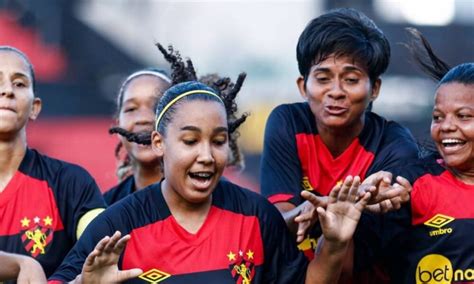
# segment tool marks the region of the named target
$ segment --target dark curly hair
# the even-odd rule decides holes
[[[226,111],[228,124],[229,144],[231,151],[227,165],[243,167],[242,155],[238,146],[237,141],[239,134],[236,129],[246,120],[248,113],[237,116],[238,108],[235,99],[242,86],[246,76],[246,73],[240,73],[235,84],[229,77],[221,77],[216,74],[207,75],[198,80],[192,61],[189,58],[184,61],[178,51],[175,51],[171,44],[166,50],[160,43],[155,44],[171,65],[171,70],[172,86],[165,92],[156,109],[157,118],[167,104],[179,95],[185,92],[195,90],[201,90],[215,93],[219,98],[209,95],[198,93],[188,96],[179,101],[196,100],[207,100],[216,101],[223,104]],[[151,133],[131,133],[121,129],[117,133],[124,136],[128,141],[141,144],[147,145],[151,144]],[[165,135],[167,126],[178,103],[166,110],[157,126],[157,131]]]

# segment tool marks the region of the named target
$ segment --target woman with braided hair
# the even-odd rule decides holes
[[[51,282],[75,280],[90,283],[134,282],[196,283],[332,283],[338,276],[347,248],[361,214],[370,196],[368,192],[359,199],[358,188],[361,179],[349,177],[331,192],[326,209],[318,208],[319,216],[326,242],[320,257],[310,262],[305,257],[294,245],[294,241],[280,213],[264,197],[236,185],[221,178],[230,156],[229,141],[239,126],[245,121],[247,113],[237,117],[235,99],[246,75],[241,73],[235,85],[226,79],[216,81],[213,88],[196,81],[196,76],[190,60],[185,65],[178,54],[169,47],[169,52],[157,45],[172,65],[172,85],[162,96],[156,110],[155,128],[150,138],[142,133],[129,135],[129,140],[145,144],[151,143],[154,151],[163,161],[164,179],[116,203],[95,219],[55,274],[50,278]],[[233,87],[226,91],[225,85]]]
[[[117,173],[120,183],[109,190],[104,195],[105,201],[110,205],[138,190],[142,189],[151,184],[160,181],[162,177],[161,161],[153,152],[150,146],[139,145],[128,141],[126,137],[134,133],[150,133],[153,128],[154,114],[154,109],[158,101],[164,92],[171,85],[171,80],[167,74],[161,70],[152,68],[148,68],[133,73],[125,79],[120,88],[117,98],[117,113],[116,118],[117,126],[112,127],[109,131],[112,134],[119,133],[121,137],[115,151],[115,154],[119,162]],[[121,149],[125,149],[125,154],[122,153]]]

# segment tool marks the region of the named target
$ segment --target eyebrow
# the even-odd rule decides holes
[[[200,132],[198,133],[202,132],[201,129],[195,126],[185,126],[180,129],[182,131],[187,131]],[[226,127],[218,127],[213,130],[213,133],[228,132],[228,128]]]
[[[345,66],[344,68],[343,66],[343,71],[346,72],[358,71],[359,72],[365,72],[362,69],[355,66]],[[313,70],[313,72],[331,72],[330,68],[324,67],[315,67]]]

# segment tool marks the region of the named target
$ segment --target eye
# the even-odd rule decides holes
[[[13,84],[15,87],[22,88],[27,87],[27,85],[22,81],[14,81]]]
[[[359,78],[346,78],[345,81],[350,84],[357,84],[359,82]]]
[[[183,143],[186,145],[191,146],[197,143],[197,140],[195,139],[183,139]]]
[[[217,139],[213,141],[214,144],[218,146],[221,146],[226,144],[227,140],[228,139]]]
[[[134,107],[126,107],[123,112],[126,113],[135,111],[137,109]]]
[[[469,114],[464,113],[460,113],[459,115],[458,113],[458,118],[462,120],[468,120],[472,118],[473,117]]]
[[[437,122],[441,121],[442,118],[441,115],[437,114],[433,114],[432,116],[432,120],[433,122]]]
[[[325,76],[317,76],[316,79],[317,82],[321,84],[323,84],[329,82],[330,78],[329,80],[329,77]]]

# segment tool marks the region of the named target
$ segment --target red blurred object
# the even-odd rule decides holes
[[[5,10],[0,10],[0,45],[7,45],[12,46],[22,51],[28,56],[34,67],[36,77],[39,81],[46,82],[52,82],[57,81],[63,77],[67,67],[67,62],[66,57],[60,47],[52,45],[48,45],[42,42],[40,34],[34,30],[29,28],[26,28],[17,23],[14,14]]]
[[[114,150],[118,141],[117,137],[108,134],[109,127],[113,124],[113,120],[109,118],[67,118],[41,119],[41,117],[38,121],[32,122],[28,125],[27,135],[29,147],[37,149],[42,153],[54,158],[77,164],[85,168],[95,179],[102,191],[108,190],[117,183],[117,178],[115,174],[115,169],[116,163],[114,155]]]

